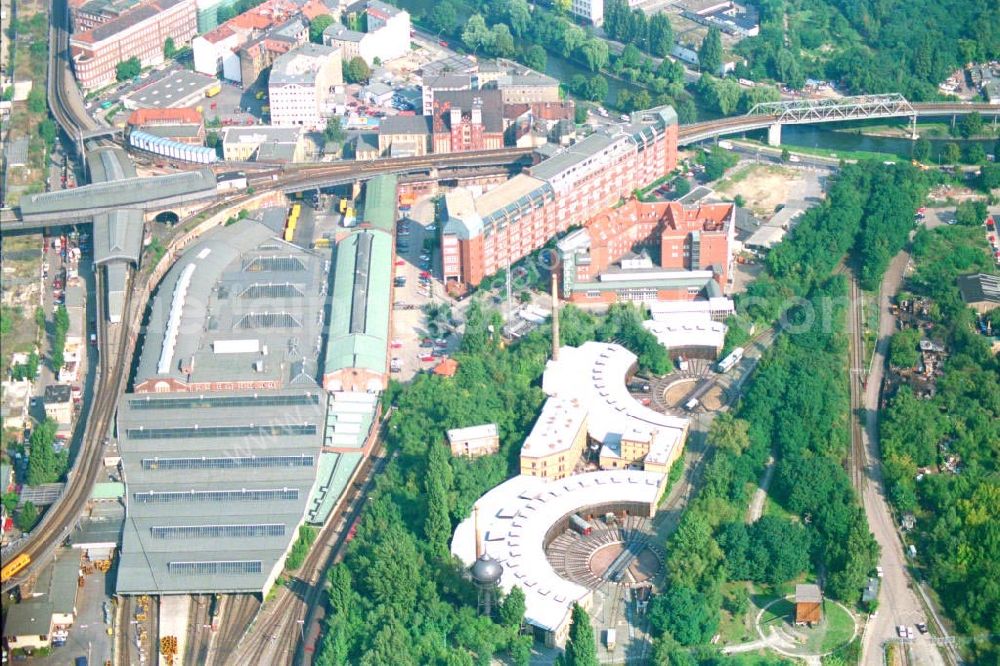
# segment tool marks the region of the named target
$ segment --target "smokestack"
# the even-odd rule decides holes
[[[560,338],[559,323],[559,308],[557,288],[558,288],[558,280],[555,267],[554,265],[551,271],[552,320],[552,346],[553,344],[552,357],[552,361],[558,361],[559,357]]]
[[[479,511],[478,506],[474,506],[474,521],[475,555],[477,561],[482,555],[481,538],[478,517]]]

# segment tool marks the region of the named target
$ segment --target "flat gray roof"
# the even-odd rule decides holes
[[[86,159],[90,175],[90,183],[102,183],[136,177],[137,173],[133,163],[125,151],[116,146],[98,148],[87,153]]]
[[[153,594],[225,592],[261,593],[279,572],[286,551],[304,517],[307,499],[315,482],[325,423],[326,394],[318,386],[310,390],[245,392],[125,394],[120,403],[117,422],[127,506],[116,590],[124,594]]]
[[[198,170],[150,177],[129,177],[111,182],[102,182],[71,189],[23,196],[20,201],[22,214],[26,219],[32,216],[66,212],[75,213],[82,210],[106,208],[140,208],[150,200],[160,200],[215,191],[216,183],[214,172],[208,168]]]
[[[271,86],[312,84],[315,80],[318,69],[334,54],[339,52],[339,48],[319,44],[307,43],[278,57],[273,63],[268,83]]]
[[[202,241],[190,247],[166,275],[153,301],[147,332],[136,375],[136,386],[163,378],[184,383],[258,381],[270,381],[279,386],[317,386],[330,251],[303,249],[275,237],[275,232],[257,220],[249,219],[206,233]],[[171,353],[163,355],[171,313],[178,306],[178,327]],[[182,294],[176,288],[184,272],[192,271]],[[165,358],[165,368],[158,367]]]
[[[52,628],[52,618],[53,608],[51,602],[30,599],[11,606],[7,614],[3,629],[4,637],[25,636],[35,636],[48,635]]]
[[[206,88],[215,82],[215,78],[202,73],[186,70],[176,70],[167,76],[130,93],[126,97],[129,108],[176,108],[186,106],[197,97],[201,95]]]

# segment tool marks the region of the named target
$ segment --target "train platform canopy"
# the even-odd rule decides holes
[[[352,475],[362,459],[363,454],[359,451],[355,453],[331,453],[325,452],[320,455],[317,479],[307,504],[307,523],[314,525],[324,525],[337,503],[342,496]]]
[[[28,195],[21,198],[20,205],[22,216],[28,222],[33,218],[62,213],[80,213],[122,208],[142,208],[150,201],[176,200],[216,192],[216,180],[214,172],[207,167],[199,170],[147,177],[129,177],[109,182],[97,182],[72,189]]]
[[[285,555],[305,515],[307,501],[316,480],[322,441],[326,396],[318,387],[313,390],[292,389],[262,392],[241,392],[127,394],[120,403],[117,424],[124,477],[127,481],[126,514],[116,588],[120,594],[266,593],[283,568]]]
[[[665,464],[675,458],[684,443],[689,423],[688,419],[657,412],[641,404],[629,392],[626,385],[627,380],[637,367],[637,356],[621,345],[589,341],[578,347],[564,346],[560,348],[558,360],[548,361],[543,377],[543,391],[552,398],[569,400],[587,413],[587,429],[590,438],[612,448],[618,446],[624,436],[637,441],[650,441],[651,446],[645,461]]]
[[[83,550],[92,561],[110,559],[115,549],[120,545],[125,516],[125,510],[123,504],[117,501],[113,502],[101,501],[93,504],[90,515],[84,516],[71,534],[70,541],[73,548]]]
[[[391,234],[396,220],[397,187],[397,176],[390,174],[383,174],[370,179],[366,184],[364,204],[361,219],[376,228]]]
[[[142,250],[144,220],[142,210],[125,208],[95,215],[93,222],[94,251],[95,263],[99,265],[113,261],[122,261],[137,264]]]
[[[519,475],[493,488],[475,502],[479,517],[469,517],[456,528],[451,545],[451,552],[469,566],[476,560],[478,549],[499,561],[503,568],[500,585],[507,593],[516,585],[526,594],[525,621],[535,627],[553,634],[555,643],[563,644],[570,622],[572,604],[577,603],[589,608],[591,600],[591,590],[558,576],[545,554],[546,540],[551,530],[574,514],[594,509],[599,512],[627,509],[632,513],[653,517],[667,480],[662,474],[632,470],[607,470],[576,475],[554,481],[539,477]]]
[[[722,296],[690,301],[656,301],[647,304],[650,312],[650,316],[653,321],[670,321],[678,316],[704,315],[712,319],[723,320],[730,315],[735,313],[735,305],[732,299]]]
[[[166,275],[153,302],[148,328],[136,375],[134,391],[179,390],[204,391],[223,390],[237,386],[272,389],[291,386],[318,387],[318,363],[322,356],[322,340],[329,262],[321,251],[306,250],[275,237],[275,231],[257,220],[248,219],[213,231],[185,252]]]
[[[101,147],[88,152],[86,158],[91,183],[103,183],[137,177],[137,172],[133,163],[127,154],[122,148],[115,146]]]
[[[363,389],[381,392],[387,367],[389,323],[389,310],[391,302],[392,235],[374,230],[360,230],[343,239],[337,244],[331,303],[331,323],[324,375],[324,387],[335,391],[349,388],[349,382],[342,377],[342,373],[364,372],[369,379]]]

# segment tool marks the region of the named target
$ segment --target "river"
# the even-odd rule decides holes
[[[859,151],[884,153],[910,159],[914,142],[906,138],[865,135],[857,133],[857,128],[853,128],[849,131],[838,130],[834,125],[786,125],[782,127],[782,145],[790,147],[820,148],[838,151]],[[994,139],[969,141],[947,137],[935,138],[928,137],[932,147],[932,155],[936,159],[947,143],[957,143],[961,148],[971,143],[979,143],[987,154],[993,153]]]

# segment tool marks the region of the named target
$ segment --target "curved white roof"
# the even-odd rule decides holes
[[[543,377],[543,390],[550,396],[573,401],[578,404],[587,412],[588,432],[591,438],[605,444],[616,445],[625,433],[635,435],[643,433],[652,437],[654,445],[650,452],[651,460],[669,460],[674,447],[682,446],[689,419],[657,412],[639,403],[627,390],[626,377],[637,360],[636,355],[620,345],[589,341],[578,347],[564,346],[560,349],[558,361],[549,361]]]
[[[526,621],[545,630],[557,631],[569,618],[573,602],[585,601],[591,590],[560,577],[548,561],[543,548],[546,533],[561,518],[591,506],[623,502],[635,502],[649,505],[651,513],[655,512],[665,478],[662,474],[631,470],[610,470],[575,475],[562,480],[550,481],[540,477],[519,475],[490,490],[477,501],[479,529],[484,549],[505,567],[500,583],[505,592],[519,585],[526,595]],[[452,553],[469,566],[476,560],[476,517],[471,515],[456,528],[451,547]]]
[[[713,347],[721,349],[724,345],[724,341],[727,328],[724,323],[708,319],[707,313],[690,315],[680,315],[673,317],[671,321],[656,321],[650,320],[642,322],[645,329],[653,334],[662,345],[668,349],[687,347]]]

